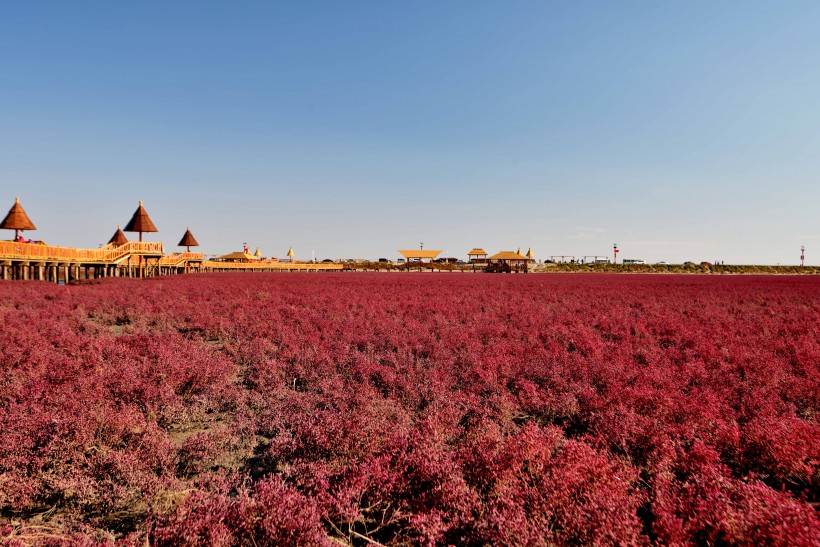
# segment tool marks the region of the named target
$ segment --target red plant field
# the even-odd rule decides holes
[[[820,544],[820,427],[820,277],[386,274],[212,274],[65,286],[0,281],[0,541],[14,545],[110,542],[165,545],[459,544],[464,545],[637,544]]]

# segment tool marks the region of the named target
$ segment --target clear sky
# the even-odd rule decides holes
[[[127,222],[141,199],[161,232],[146,237],[173,249],[188,224],[207,254],[259,246],[266,256],[283,256],[291,244],[300,258],[397,257],[396,249],[426,245],[463,258],[473,245],[495,251],[531,247],[539,259],[554,255],[607,255],[616,241],[623,257],[651,261],[724,260],[728,263],[797,263],[801,244],[807,246],[807,263],[820,264],[820,4],[815,1],[558,2],[390,1],[363,2],[110,2],[18,2],[5,4],[0,15],[0,207],[4,213],[18,194],[44,241],[56,245],[96,247]]]

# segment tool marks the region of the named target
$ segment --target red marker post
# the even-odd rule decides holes
[[[613,263],[616,264],[617,264],[617,254],[619,251],[617,244],[616,242],[613,246],[614,253],[613,256]]]

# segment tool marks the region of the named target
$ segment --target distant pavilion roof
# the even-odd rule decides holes
[[[527,252],[525,256],[529,259],[533,259],[534,257],[531,247],[529,247]]]
[[[254,256],[257,258],[261,258],[262,255],[260,250],[258,246],[257,247],[255,251]]]
[[[111,238],[108,243],[116,245],[123,245],[129,242],[128,241],[120,226],[118,226],[117,230]]]
[[[399,250],[398,252],[403,255],[407,259],[411,259],[415,258],[420,259],[435,259],[440,253],[441,255],[442,250],[430,250],[416,249],[414,250]]]
[[[295,253],[292,247],[290,247],[288,251],[286,256],[293,258],[295,255]]]
[[[36,228],[32,221],[30,220],[22,206],[20,205],[19,198],[16,198],[15,203],[10,210],[0,225],[0,229],[21,230],[36,230]]]
[[[129,222],[123,230],[127,232],[138,232],[142,233],[149,232],[158,232],[157,228],[151,220],[143,206],[142,201],[140,201],[137,209]]]
[[[475,248],[470,251],[467,254],[468,258],[470,256],[486,256],[489,254],[483,249],[479,248]]]
[[[488,258],[491,260],[515,260],[526,261],[527,257],[520,254],[521,253],[510,251],[502,251]]]
[[[178,246],[183,246],[187,247],[192,246],[199,246],[199,244],[191,232],[189,228],[186,228],[186,231],[182,238],[178,244]]]
[[[219,257],[220,260],[233,260],[254,261],[259,260],[249,253],[245,252],[233,252]]]

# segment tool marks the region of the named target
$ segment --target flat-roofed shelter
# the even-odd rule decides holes
[[[29,230],[36,230],[36,228],[19,202],[19,197],[17,197],[14,204],[0,225],[0,229],[4,229],[15,230],[15,240],[18,239],[20,231]]]
[[[467,253],[468,261],[473,263],[482,262],[486,262],[487,256],[488,258],[488,253],[484,249],[480,248],[475,248]]]
[[[199,246],[198,242],[193,235],[188,227],[186,227],[186,231],[182,238],[178,244],[179,247],[185,246],[187,251],[190,252],[190,247],[195,246]]]
[[[128,243],[128,241],[120,226],[118,226],[117,230],[111,238],[108,243],[113,245],[120,246]]]
[[[144,209],[142,201],[139,201],[138,209],[136,210],[131,219],[123,230],[126,232],[139,232],[139,241],[142,242],[142,233],[158,232],[158,230],[150,218],[146,210]]]
[[[408,262],[417,261],[422,262],[425,260],[431,261],[437,258],[439,254],[441,254],[442,250],[433,250],[416,249],[412,250],[397,250]]]

